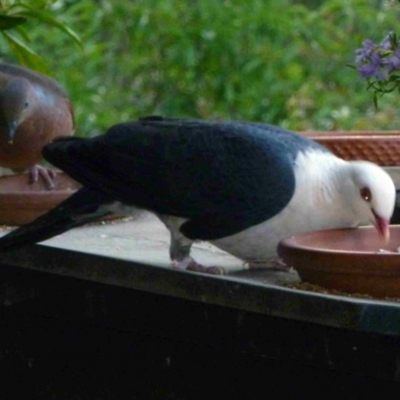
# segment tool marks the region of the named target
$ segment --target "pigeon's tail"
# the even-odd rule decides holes
[[[62,233],[70,229],[98,219],[111,214],[107,207],[112,201],[104,194],[85,188],[81,188],[67,199],[53,209],[35,220],[12,231],[6,235],[0,238],[0,251],[9,250],[22,246],[43,241]]]

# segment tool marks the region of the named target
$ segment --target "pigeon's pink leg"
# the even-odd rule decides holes
[[[214,266],[208,267],[202,265],[196,262],[193,258],[189,256],[179,261],[178,260],[174,260],[172,264],[173,268],[177,269],[203,273],[217,275],[224,275],[225,271],[222,267],[218,267]]]

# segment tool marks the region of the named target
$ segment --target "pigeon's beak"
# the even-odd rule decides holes
[[[17,121],[13,121],[8,123],[8,132],[7,130],[8,138],[8,142],[10,145],[13,144],[15,133],[18,125]]]
[[[385,245],[388,244],[390,237],[389,225],[389,221],[386,219],[379,216],[374,212],[374,215],[375,219],[374,224],[378,232],[380,238]]]

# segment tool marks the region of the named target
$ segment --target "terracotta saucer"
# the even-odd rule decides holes
[[[62,172],[58,172],[55,181],[56,187],[52,190],[47,190],[44,184],[43,180],[39,179],[38,182],[30,183],[26,174],[13,175],[0,177],[0,224],[7,225],[20,225],[28,223],[57,205],[76,191],[81,185]]]
[[[384,246],[380,240],[374,227],[366,227],[319,231],[305,233],[292,236],[281,241],[278,247],[278,253],[286,264],[295,268],[303,281],[344,292],[366,294],[376,297],[395,297],[400,298],[400,253],[396,252],[400,245],[400,225],[390,225],[391,238],[389,244]]]
[[[339,157],[348,160],[365,160],[373,162],[385,167],[396,166],[400,165],[400,131],[334,131],[328,132],[309,131],[300,133],[318,142],[326,147]]]

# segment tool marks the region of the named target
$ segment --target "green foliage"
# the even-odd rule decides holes
[[[393,93],[380,101],[380,109],[376,111],[364,84],[355,71],[345,66],[354,62],[354,52],[367,37],[377,41],[388,31],[397,29],[400,9],[396,2],[365,0],[278,0],[194,0],[190,1],[174,0],[69,0],[53,2],[52,15],[57,21],[79,33],[84,45],[82,51],[62,32],[48,25],[44,26],[31,19],[24,24],[30,35],[31,47],[46,60],[53,77],[62,82],[70,94],[75,106],[78,135],[94,135],[104,131],[109,125],[148,114],[215,119],[237,119],[262,121],[286,126],[294,130],[371,129],[398,129],[400,120],[398,114],[399,96]]]
[[[27,22],[33,20],[41,25],[46,25],[53,26],[57,28],[76,42],[81,47],[81,43],[79,37],[67,26],[56,19],[46,10],[51,4],[57,2],[54,0],[33,0],[28,4],[26,1],[4,0],[0,2],[0,32],[11,50],[18,60],[20,64],[27,66],[42,72],[49,72],[45,61],[27,44],[30,40],[29,34],[24,26]]]

